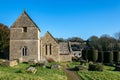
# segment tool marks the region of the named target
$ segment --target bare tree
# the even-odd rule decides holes
[[[120,41],[120,32],[118,32],[114,34],[115,39],[119,41]]]

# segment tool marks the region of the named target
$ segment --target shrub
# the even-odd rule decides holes
[[[113,61],[118,64],[120,63],[120,52],[118,51],[114,51],[113,54]]]
[[[96,61],[100,62],[103,62],[103,51],[99,51],[98,54],[98,60]]]
[[[96,62],[98,58],[98,50],[92,49],[91,49],[87,51],[87,59],[90,61]]]
[[[103,65],[99,63],[93,64],[90,63],[89,66],[89,70],[92,71],[103,71]]]
[[[55,62],[54,59],[50,58],[47,58],[47,60],[49,63],[54,62]]]
[[[87,50],[82,50],[82,58],[85,60],[87,60]]]
[[[104,63],[112,63],[113,61],[113,52],[111,51],[105,51],[104,54]]]

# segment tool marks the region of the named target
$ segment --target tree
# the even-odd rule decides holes
[[[116,42],[116,40],[112,37],[108,35],[104,34],[106,35],[102,35],[100,38],[100,43],[102,46],[102,48],[104,51],[113,50],[115,46]]]
[[[92,36],[86,41],[89,41],[88,44],[90,48],[94,48],[100,50],[101,50],[101,44],[99,42],[99,38],[96,36]]]
[[[55,39],[59,42],[66,42],[66,40],[62,38],[57,38]]]
[[[74,42],[81,42],[85,41],[81,38],[77,37],[71,37],[73,38],[68,38],[67,41]]]
[[[114,33],[116,34],[114,36],[116,40],[120,41],[120,32],[116,32],[118,33]]]
[[[96,36],[94,35],[92,36],[87,40],[92,41],[98,41],[100,39]]]
[[[105,34],[103,35],[99,38],[96,36],[92,36],[87,40],[88,42],[88,44],[87,44],[89,47],[90,48],[98,49],[100,51],[104,50],[102,51],[108,51],[120,49],[119,45],[120,44],[116,43],[116,39],[106,34]]]
[[[120,50],[120,32],[118,32],[114,34],[114,38],[116,39],[115,50]]]
[[[10,34],[10,31],[8,27],[7,26],[0,23],[0,52],[5,52],[3,51],[9,47]]]

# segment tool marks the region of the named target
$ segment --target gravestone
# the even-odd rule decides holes
[[[28,73],[34,73],[34,75],[37,71],[38,70],[34,67],[29,67],[27,70]]]
[[[51,67],[51,69],[55,69],[60,70],[61,68],[62,67],[58,64],[53,64]]]

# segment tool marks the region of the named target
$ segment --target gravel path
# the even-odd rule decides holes
[[[69,69],[68,68],[66,64],[61,65],[63,66],[63,70],[65,71],[67,76],[68,76],[68,80],[81,80],[77,75],[75,72],[76,71],[72,71]]]

